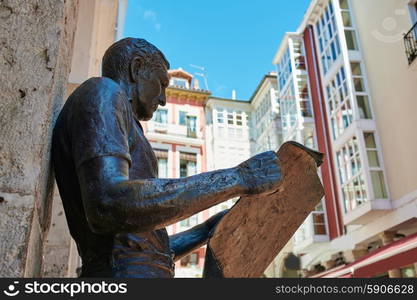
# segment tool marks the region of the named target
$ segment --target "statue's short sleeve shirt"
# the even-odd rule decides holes
[[[78,249],[83,261],[82,276],[103,277],[146,277],[155,278],[172,277],[174,273],[174,266],[167,233],[165,229],[142,233],[134,233],[110,235],[101,235],[93,233],[89,228],[83,206],[77,174],[77,169],[86,162],[92,159],[105,156],[115,156],[126,160],[129,164],[129,180],[157,178],[157,160],[150,144],[144,135],[140,123],[135,120],[131,107],[126,95],[117,83],[107,78],[93,78],[88,80],[75,90],[67,100],[58,118],[54,129],[52,150],[54,167],[57,183],[64,207],[70,231],[77,244]]]

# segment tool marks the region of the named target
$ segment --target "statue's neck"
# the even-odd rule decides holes
[[[136,92],[134,88],[133,84],[129,83],[123,80],[118,80],[120,81],[115,81],[119,84],[123,91],[125,91],[125,92],[127,96],[129,101],[131,102],[134,97],[136,96],[135,94]]]

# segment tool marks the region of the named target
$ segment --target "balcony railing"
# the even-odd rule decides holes
[[[404,36],[404,40],[407,58],[410,65],[411,65],[416,58],[417,56],[417,23],[414,24],[414,25],[408,33]]]
[[[148,132],[159,133],[160,133],[177,136],[192,138],[201,138],[201,133],[196,131],[195,129],[185,125],[174,124],[170,123],[162,123],[153,121],[149,121],[148,124]]]

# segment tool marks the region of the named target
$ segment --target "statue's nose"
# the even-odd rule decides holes
[[[166,98],[165,94],[161,94],[159,97],[159,100],[158,101],[159,105],[164,106],[166,105]]]

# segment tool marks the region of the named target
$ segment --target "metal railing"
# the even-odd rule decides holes
[[[407,58],[410,65],[414,62],[413,61],[417,58],[417,21],[407,34],[405,34],[404,39],[405,46]]]

